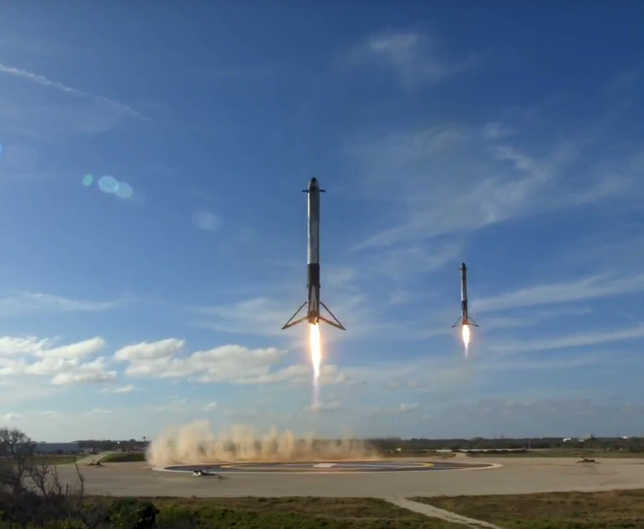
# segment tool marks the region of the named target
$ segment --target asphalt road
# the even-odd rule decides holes
[[[346,472],[313,474],[294,472],[256,474],[248,473],[224,475],[222,479],[211,477],[196,477],[189,473],[160,472],[144,467],[143,463],[109,463],[101,467],[81,467],[87,494],[109,494],[115,496],[175,496],[192,497],[290,496],[351,497],[369,497],[394,498],[420,496],[454,495],[507,494],[555,491],[588,491],[635,488],[644,488],[644,459],[598,459],[598,464],[578,464],[577,459],[559,458],[512,458],[486,458],[485,463],[503,464],[501,468],[431,472],[350,473]],[[73,486],[78,483],[73,466],[62,466],[57,469],[61,479]]]

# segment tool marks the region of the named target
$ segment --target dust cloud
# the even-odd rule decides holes
[[[149,464],[156,467],[179,464],[195,464],[225,462],[246,462],[261,461],[274,462],[336,460],[364,460],[377,458],[376,450],[363,441],[349,438],[333,440],[316,439],[314,436],[300,437],[289,431],[279,431],[274,428],[263,434],[251,426],[243,425],[234,425],[217,433],[211,432],[208,421],[196,421],[190,424],[170,429],[151,442],[146,453],[146,458]]]

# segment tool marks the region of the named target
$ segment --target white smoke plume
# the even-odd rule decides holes
[[[234,425],[217,434],[210,430],[208,421],[202,420],[183,426],[172,428],[150,443],[145,457],[150,465],[157,467],[179,464],[200,464],[204,463],[261,461],[274,462],[331,460],[364,460],[377,458],[377,452],[361,440],[350,439],[328,440],[317,439],[312,436],[299,438],[289,431],[278,432],[274,427],[262,435],[253,427],[242,425]]]

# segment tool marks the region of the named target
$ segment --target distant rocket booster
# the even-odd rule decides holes
[[[320,299],[320,273],[319,250],[320,240],[319,236],[320,216],[320,193],[325,191],[320,189],[316,178],[312,178],[309,183],[308,188],[302,191],[308,193],[308,217],[307,222],[308,226],[307,247],[307,299],[298,309],[282,328],[282,330],[305,321],[311,324],[316,324],[321,321],[343,330],[347,330],[343,326]],[[292,321],[306,305],[307,315],[297,320]],[[332,319],[328,319],[320,314],[320,305],[328,312]]]
[[[463,326],[468,325],[479,326],[469,315],[468,308],[467,279],[467,268],[465,264],[466,263],[462,263],[460,268],[461,274],[461,308],[462,314],[456,322],[452,327],[455,327],[460,324]]]

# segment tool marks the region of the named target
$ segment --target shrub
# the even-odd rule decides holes
[[[110,506],[108,512],[108,520],[113,527],[120,529],[153,529],[156,525],[156,517],[159,511],[154,504],[149,501],[143,501],[132,498],[116,499]]]

